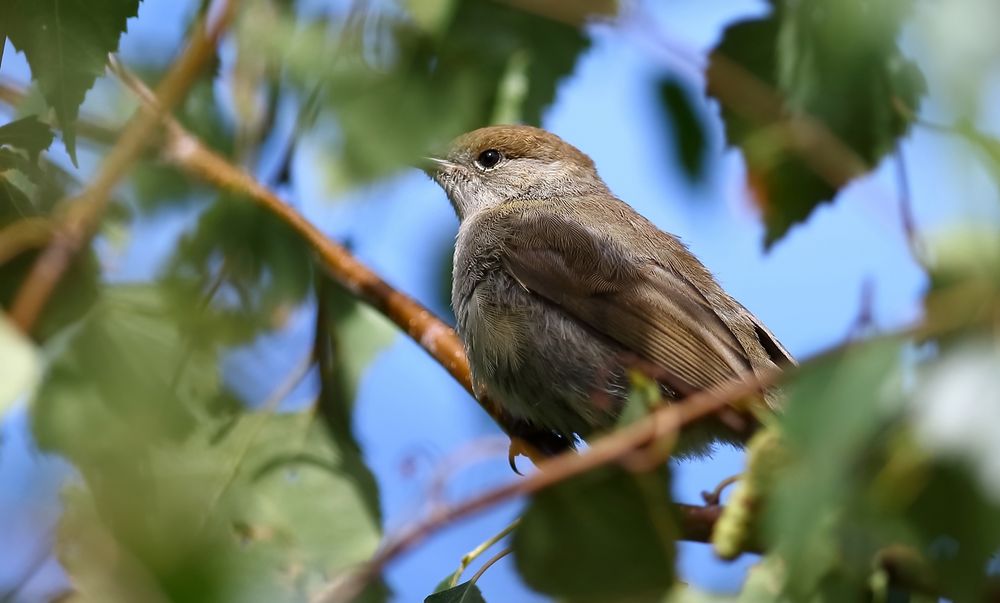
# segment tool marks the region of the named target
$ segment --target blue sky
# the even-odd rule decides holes
[[[664,229],[682,237],[731,293],[762,319],[796,356],[803,357],[845,340],[857,319],[864,287],[869,287],[876,328],[897,327],[917,317],[925,278],[907,251],[899,216],[899,192],[893,162],[844,190],[835,204],[826,206],[767,253],[762,251],[763,230],[744,187],[740,154],[725,147],[715,103],[700,103],[711,124],[711,174],[705,183],[689,185],[675,163],[669,129],[659,108],[654,85],[658,77],[670,72],[700,92],[701,74],[676,56],[679,48],[698,58],[715,42],[725,24],[737,17],[761,13],[762,1],[704,2],[667,0],[641,3],[650,18],[592,28],[593,46],[563,85],[542,124],[590,154],[613,191]],[[442,461],[476,442],[501,442],[498,430],[460,387],[411,341],[401,336],[370,366],[359,391],[355,428],[380,485],[388,531],[417,518],[431,476]],[[350,237],[355,253],[397,287],[441,311],[442,297],[436,289],[442,254],[458,225],[442,192],[422,174],[413,172],[343,197],[328,190],[321,175],[323,155],[314,142],[306,144],[294,163],[296,188],[285,193],[312,220],[336,238]],[[5,421],[0,451],[0,534],[11,535],[0,559],[0,589],[23,572],[46,542],[58,513],[57,488],[66,471],[65,464],[32,451],[22,412]],[[917,221],[924,233],[967,221],[998,222],[997,188],[967,147],[946,135],[919,129],[903,143]],[[391,567],[387,577],[401,602],[418,601],[455,566],[462,555],[514,518],[520,503],[511,503],[446,530]],[[229,380],[255,400],[272,390],[307,350],[310,316],[305,310],[295,315],[286,329],[232,355],[226,362]],[[158,216],[136,227],[129,245],[104,249],[109,279],[148,278],[171,250],[176,237],[192,224],[192,212]],[[156,49],[165,56],[176,47],[185,8],[171,0],[146,0],[123,43],[124,59]],[[714,560],[704,545],[681,544],[681,576],[700,587],[724,591],[736,588],[750,559],[728,564]],[[678,464],[674,486],[678,501],[699,502],[698,493],[741,469],[741,452],[727,449],[706,460]],[[501,453],[457,473],[449,494],[459,498],[513,478]],[[509,558],[495,565],[479,582],[490,601],[545,601],[519,586]],[[51,559],[23,592],[23,601],[32,601],[59,578]],[[6,48],[2,75],[22,81],[27,75],[22,58]],[[87,100],[91,111],[115,111],[100,88]],[[948,111],[932,104],[923,113],[947,121]],[[657,27],[669,42],[669,48],[647,34]],[[290,396],[289,406],[305,402],[308,391]],[[93,164],[93,155],[83,155],[83,171]],[[922,48],[911,43],[911,52],[920,59]],[[997,124],[996,115],[986,115],[983,122]]]

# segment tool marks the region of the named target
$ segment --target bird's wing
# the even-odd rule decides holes
[[[505,247],[503,261],[506,269],[526,289],[550,301],[597,333],[615,342],[663,371],[670,386],[682,394],[720,384],[752,367],[737,338],[694,286],[681,275],[651,258],[633,257],[609,237],[553,212],[527,212],[508,216],[510,232],[516,233]]]

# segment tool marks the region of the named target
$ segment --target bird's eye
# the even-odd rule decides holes
[[[476,161],[483,169],[490,169],[496,166],[502,160],[502,155],[497,149],[487,149],[480,153]]]

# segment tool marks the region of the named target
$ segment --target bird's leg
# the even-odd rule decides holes
[[[511,438],[508,459],[512,470],[520,475],[516,465],[516,456],[521,455],[528,457],[536,466],[543,460],[575,447],[571,440],[550,430],[541,429],[527,422],[522,420],[505,417],[504,424]]]

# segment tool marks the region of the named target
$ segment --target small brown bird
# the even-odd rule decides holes
[[[749,371],[758,373],[794,363],[790,354],[755,316],[730,296],[677,238],[660,230],[609,191],[589,157],[550,132],[528,126],[498,126],[479,129],[456,138],[445,158],[433,159],[432,176],[446,192],[461,222],[454,257],[453,307],[470,362],[477,396],[487,395],[502,407],[509,431],[549,454],[613,425],[629,392],[628,368],[638,363],[655,369],[667,397],[675,399],[726,382]],[[735,436],[719,423],[682,439],[681,454],[705,454],[714,441],[735,441]]]

